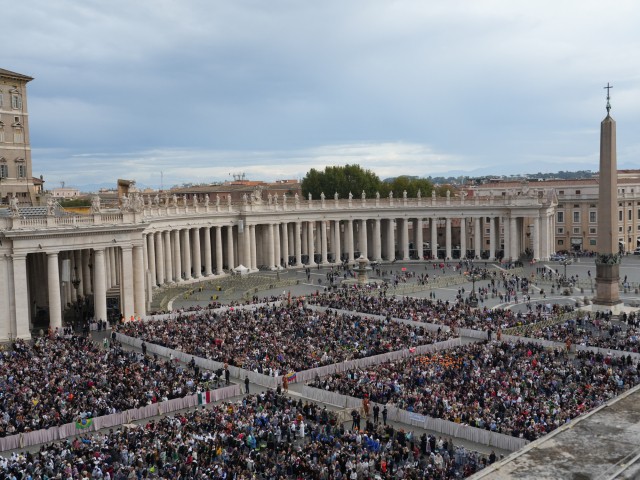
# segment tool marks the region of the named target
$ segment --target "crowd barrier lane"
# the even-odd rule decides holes
[[[193,357],[194,363],[202,369],[211,370],[217,370],[224,367],[224,363],[207,359],[177,350],[171,349],[152,343],[147,343],[147,352],[154,353],[166,358],[174,358],[184,363],[189,363]],[[237,366],[227,365],[231,376],[243,381],[247,376],[251,383],[259,385],[263,387],[275,389],[279,382],[278,378],[243,369]],[[137,348],[141,348],[142,340],[125,335],[120,333],[116,333],[116,339],[122,343]]]
[[[460,338],[456,338],[433,344],[418,346],[410,350],[408,349],[390,352],[378,355],[356,359],[297,372],[293,382],[298,383],[305,383],[313,380],[317,377],[321,378],[328,375],[345,372],[354,369],[363,369],[370,366],[424,354],[452,348],[462,344]],[[277,377],[279,382],[281,377]]]
[[[75,422],[55,427],[0,438],[0,451],[16,450],[55,441],[82,434],[95,432],[104,428],[109,428],[122,425],[156,416],[198,406],[198,394],[144,406],[136,409],[132,409],[114,414],[93,418],[85,426],[81,427]],[[224,400],[241,395],[242,391],[239,385],[235,385],[210,391],[211,402]]]
[[[459,328],[455,331],[462,337],[472,338],[479,340],[483,340],[487,339],[487,331],[479,330],[464,328]]]
[[[240,310],[255,309],[267,306],[280,306],[285,301],[279,300],[272,302],[267,302],[252,304],[247,304],[235,306],[224,306],[211,309],[204,309],[195,311],[173,312],[162,314],[147,315],[141,318],[142,320],[149,321],[153,321],[173,319],[179,318],[182,315],[186,315],[204,312],[205,313],[225,313],[231,310]]]
[[[524,439],[498,433],[445,420],[433,418],[404,410],[391,406],[387,406],[388,414],[388,420],[393,421],[439,433],[455,438],[462,439],[510,451],[515,451],[527,445],[529,441]],[[317,402],[326,403],[344,409],[361,408],[362,399],[310,387],[305,385],[300,392],[303,396]]]
[[[306,308],[316,311],[324,312],[328,310],[334,311],[340,314],[344,314],[357,316],[365,318],[373,318],[383,320],[387,318],[385,315],[372,314],[364,312],[360,312],[317,305],[308,304]],[[444,325],[429,323],[407,319],[391,317],[392,320],[401,323],[409,324],[418,327],[422,327],[427,330],[432,331],[437,331],[438,329],[447,332],[451,329],[448,326]]]

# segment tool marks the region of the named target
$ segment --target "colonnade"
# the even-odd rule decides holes
[[[413,212],[404,204],[373,208],[363,205],[355,209],[351,202],[328,210],[326,202],[309,203],[309,210],[276,210],[273,205],[261,209],[245,208],[237,212],[186,212],[179,217],[151,213],[138,216],[130,213],[97,216],[82,223],[47,217],[46,224],[55,228],[42,228],[43,223],[11,218],[13,228],[2,230],[0,240],[0,278],[8,280],[0,283],[0,337],[29,337],[32,321],[42,312],[47,314],[51,328],[61,327],[64,309],[78,303],[92,303],[95,319],[106,319],[111,302],[117,302],[117,307],[125,318],[144,316],[155,287],[223,275],[242,266],[251,271],[353,262],[361,255],[372,261],[410,260],[424,257],[450,259],[468,257],[492,260],[497,258],[516,259],[527,250],[535,259],[547,259],[553,250],[554,209],[531,200],[532,205],[498,208],[492,205],[461,205],[419,206]]]

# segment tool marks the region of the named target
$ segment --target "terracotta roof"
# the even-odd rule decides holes
[[[27,81],[27,82],[33,80],[33,77],[31,77],[21,74],[4,69],[0,68],[0,76],[9,77],[22,80]]]

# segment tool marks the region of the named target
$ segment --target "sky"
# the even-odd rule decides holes
[[[85,189],[115,185],[118,178],[135,180],[139,187],[166,187],[177,184],[222,182],[239,173],[252,180],[302,179],[309,169],[356,163],[384,178],[396,176],[491,175],[598,169],[599,124],[606,114],[606,83],[611,82],[611,113],[617,122],[618,168],[638,168],[640,155],[640,28],[640,1],[538,0],[531,2],[512,0],[261,0],[23,0],[3,9],[3,52],[0,67],[34,77],[27,87],[34,176],[44,175],[47,189],[65,185]]]

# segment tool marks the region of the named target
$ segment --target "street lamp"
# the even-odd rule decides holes
[[[572,263],[572,260],[567,258],[561,262],[564,267],[564,278],[562,284],[564,287],[570,286],[570,282],[568,281],[567,274],[567,266]]]
[[[476,294],[475,284],[478,279],[479,281],[479,277],[472,269],[470,274],[470,278],[472,282],[472,290],[471,295],[469,299],[469,305],[472,307],[477,307],[478,305],[478,298]]]

